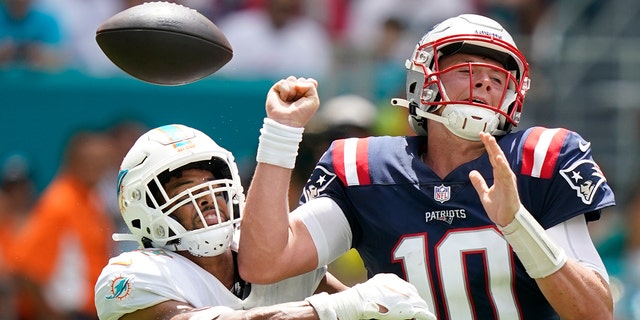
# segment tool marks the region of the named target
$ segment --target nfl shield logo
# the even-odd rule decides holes
[[[438,186],[434,187],[434,199],[439,202],[443,203],[449,200],[450,200],[450,194],[451,188],[447,186],[441,185],[442,186]]]

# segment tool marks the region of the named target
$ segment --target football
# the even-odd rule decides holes
[[[181,85],[191,83],[211,75],[230,61],[233,55],[232,47],[223,32],[209,19],[193,9],[172,2],[147,2],[121,11],[103,22],[96,31],[96,41],[103,52],[115,65],[128,74],[142,81],[160,85]]]

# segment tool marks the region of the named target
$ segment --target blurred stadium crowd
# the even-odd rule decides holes
[[[527,97],[521,125],[562,126],[579,132],[592,142],[595,156],[616,193],[618,205],[605,214],[591,233],[610,272],[615,299],[617,320],[640,319],[640,235],[635,228],[640,228],[639,118],[640,102],[640,30],[635,23],[640,17],[640,2],[619,0],[288,0],[175,0],[209,17],[226,34],[234,49],[234,59],[213,77],[233,80],[278,79],[291,75],[317,78],[320,82],[323,107],[305,133],[292,186],[291,203],[294,207],[300,190],[317,159],[332,138],[373,134],[410,134],[403,109],[388,106],[390,98],[404,95],[404,63],[420,36],[439,20],[464,12],[485,14],[501,22],[511,32],[532,66],[532,89]],[[108,256],[133,247],[117,245],[110,240],[112,231],[122,229],[115,197],[115,180],[120,161],[134,140],[151,125],[134,118],[114,123],[105,123],[97,130],[79,130],[70,135],[58,155],[51,155],[58,169],[52,180],[38,184],[33,160],[6,141],[0,149],[0,319],[93,319],[91,287]],[[0,0],[0,79],[19,79],[21,73],[37,73],[49,78],[72,71],[90,78],[106,79],[127,77],[101,53],[93,37],[100,23],[121,10],[145,2],[138,0]],[[331,271],[348,284],[359,282],[366,277],[357,253],[350,252],[331,266]],[[251,158],[244,167],[245,190],[251,181]],[[5,100],[1,104],[5,110],[18,107]],[[38,106],[18,106],[24,108],[38,112]],[[166,122],[174,122],[169,113]]]

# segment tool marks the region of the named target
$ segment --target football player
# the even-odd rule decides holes
[[[327,274],[324,266],[273,285],[252,285],[241,278],[237,270],[234,236],[238,233],[244,202],[243,189],[233,155],[200,131],[183,125],[168,125],[153,129],[141,136],[123,159],[118,178],[118,198],[121,214],[132,234],[114,234],[114,240],[137,240],[142,248],[112,258],[102,272],[95,286],[95,302],[100,319],[189,319],[193,320],[216,319],[316,319],[320,316],[324,318],[357,319],[435,319],[412,285],[392,274],[385,274],[348,289]],[[322,292],[312,296],[313,292],[324,290],[335,293]]]
[[[288,215],[286,197],[290,170],[295,164],[296,147],[305,125],[319,105],[315,80],[290,77],[276,84],[269,93],[266,108],[267,115],[261,133],[257,156],[258,164],[247,198],[239,260],[240,274],[257,283],[268,283],[309,271],[330,262],[351,248],[357,249],[370,276],[380,273],[394,273],[412,283],[440,319],[613,319],[613,306],[607,272],[590,238],[586,223],[599,219],[602,209],[615,204],[614,196],[601,170],[592,157],[590,143],[574,132],[561,128],[534,127],[518,131],[511,130],[519,123],[525,95],[530,85],[528,64],[507,31],[495,21],[484,16],[465,14],[442,21],[423,36],[405,65],[407,69],[406,99],[392,99],[393,104],[408,108],[410,124],[417,136],[352,138],[335,141],[321,158],[310,177],[301,198],[301,205]],[[268,240],[270,246],[258,246]]]

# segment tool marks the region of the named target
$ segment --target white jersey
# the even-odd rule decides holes
[[[303,275],[287,279],[271,285],[252,285],[249,295],[243,301],[230,291],[214,276],[183,256],[163,249],[151,248],[123,253],[109,260],[109,264],[102,270],[95,287],[95,302],[99,318],[103,320],[119,319],[122,315],[153,306],[164,301],[173,300],[187,303],[196,308],[214,306],[226,306],[236,310],[249,309],[254,307],[301,300],[313,294],[326,271],[324,267]]]

